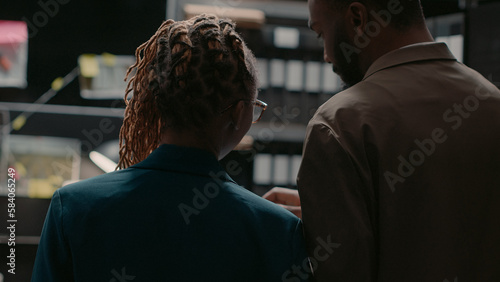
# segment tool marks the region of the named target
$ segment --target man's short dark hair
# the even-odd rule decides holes
[[[397,6],[401,6],[403,8],[401,12],[397,14],[393,14],[391,20],[391,25],[396,28],[402,30],[424,23],[424,17],[421,5],[420,0],[322,0],[327,2],[333,8],[337,10],[341,11],[346,8],[352,3],[357,2],[364,4],[368,9],[372,9],[377,12],[384,9],[387,11],[389,4],[393,5],[395,3],[391,3],[395,1],[401,3]]]

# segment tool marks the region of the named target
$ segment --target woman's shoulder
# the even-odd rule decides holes
[[[260,221],[274,221],[287,224],[297,225],[301,220],[289,211],[265,199],[251,191],[234,183],[228,184],[228,192],[232,200],[232,204],[235,209],[243,213],[248,217],[256,217],[260,218]]]

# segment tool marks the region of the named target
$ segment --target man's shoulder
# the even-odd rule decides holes
[[[312,119],[311,119],[310,124],[318,123],[322,123],[330,125],[334,124],[338,120],[354,122],[361,114],[369,112],[375,108],[376,104],[380,104],[380,100],[376,99],[377,95],[373,95],[375,91],[384,91],[383,89],[377,90],[375,85],[370,82],[362,81],[355,85],[334,95],[319,107]]]

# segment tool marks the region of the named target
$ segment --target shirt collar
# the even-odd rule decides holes
[[[419,43],[406,46],[392,51],[378,58],[368,69],[363,79],[364,81],[370,76],[378,71],[399,65],[418,61],[433,60],[457,60],[450,51],[445,43],[426,42],[424,43]]]
[[[132,166],[130,168],[159,170],[183,173],[209,177],[214,177],[214,175],[224,181],[229,181],[235,183],[222,167],[214,155],[206,151],[197,148],[185,147],[167,144],[163,144],[155,150],[143,161]]]

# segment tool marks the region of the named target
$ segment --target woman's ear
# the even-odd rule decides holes
[[[245,115],[245,101],[239,101],[233,108],[232,106],[231,116],[231,120],[235,131],[239,130],[242,126],[244,121]]]

